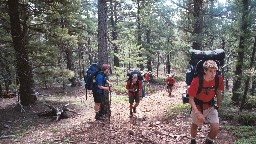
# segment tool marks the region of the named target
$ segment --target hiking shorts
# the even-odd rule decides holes
[[[168,89],[173,87],[173,84],[168,84],[167,86],[167,90]]]
[[[218,111],[213,107],[211,107],[205,110],[203,110],[203,114],[205,118],[205,123],[215,124],[219,124],[219,122]],[[198,120],[193,110],[191,111],[192,123],[196,124],[198,127],[200,127],[204,124],[198,122]]]
[[[134,96],[129,96],[129,103],[132,104],[134,103],[134,101],[137,103],[141,102],[140,101],[140,99],[138,95]]]
[[[94,93],[93,91],[94,102],[97,103],[102,103],[104,95],[104,94],[99,93],[95,91]]]

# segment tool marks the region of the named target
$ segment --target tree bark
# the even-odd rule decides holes
[[[202,49],[201,44],[202,46],[201,41],[202,41],[200,36],[201,36],[203,24],[202,11],[203,4],[203,0],[193,0],[194,4],[194,11],[193,15],[195,20],[194,25],[193,35],[193,39],[195,39],[195,37],[196,37],[200,39],[193,40],[192,47],[194,49],[200,50]]]
[[[244,56],[244,52],[246,48],[246,44],[245,41],[247,37],[246,38],[246,34],[248,30],[248,19],[247,21],[248,13],[248,0],[244,0],[243,2],[242,0],[242,15],[241,24],[241,32],[239,44],[239,47],[237,51],[238,54],[237,61],[235,69],[235,75],[232,93],[233,93],[232,100],[235,105],[238,105],[240,100],[241,90],[242,74],[243,66]]]
[[[167,56],[166,63],[166,73],[169,74],[170,74],[170,67],[171,69],[170,62],[170,53],[168,52],[169,53],[165,56]]]
[[[108,61],[108,57],[107,40],[107,5],[105,0],[98,0],[98,59],[100,65],[106,63],[107,65]]]
[[[148,71],[151,71],[151,73],[153,69],[152,68],[152,62],[151,53],[149,49],[150,49],[151,38],[150,40],[151,31],[152,30],[148,29],[146,31],[146,38],[148,51],[147,58],[147,67]]]
[[[142,43],[142,37],[141,22],[140,13],[141,9],[140,0],[137,0],[137,45],[141,47],[138,48],[141,49]],[[144,69],[143,64],[139,64],[140,71],[141,70],[143,70]],[[138,57],[142,57],[142,53],[137,54],[140,56]]]
[[[108,64],[108,57],[107,40],[107,5],[105,0],[98,0],[98,53],[99,65],[106,64]],[[105,114],[106,116],[110,118],[111,113],[110,108],[109,98],[109,93],[106,91],[104,91],[104,96],[103,101],[101,104],[101,113]]]
[[[117,21],[117,14],[116,10],[117,12],[116,8],[117,4],[116,0],[112,1],[112,0],[110,1],[111,11],[111,17],[110,19],[112,27],[112,40],[117,40],[118,35],[117,30],[117,25],[116,27]],[[118,48],[116,44],[115,43],[113,44],[114,50],[114,66],[119,67],[120,65],[120,61],[118,57],[117,56],[118,52]]]
[[[243,97],[241,102],[240,111],[242,111],[244,107],[246,100],[248,91],[250,86],[249,87],[250,81],[250,77],[251,76],[247,75],[247,79],[245,83],[245,88]],[[253,49],[252,50],[252,55],[251,55],[249,68],[252,69],[253,69],[253,65],[255,62],[256,47],[256,37],[254,37],[255,40]]]
[[[75,71],[74,68],[73,59],[72,52],[73,54],[72,49],[68,48],[65,50],[65,51],[67,63],[67,69],[72,70],[70,71]],[[71,87],[73,87],[77,86],[76,79],[75,77],[71,77],[73,78],[69,78],[69,80],[71,83]]]
[[[36,99],[36,96],[31,95],[33,92],[32,87],[33,89],[33,80],[32,67],[31,67],[29,58],[28,54],[28,50],[25,45],[27,41],[27,36],[26,38],[27,32],[26,21],[23,21],[23,31],[22,31],[20,19],[19,14],[19,0],[8,0],[8,13],[10,17],[11,33],[13,42],[14,50],[15,48],[16,62],[16,70],[18,78],[19,84],[20,84],[19,91],[21,104],[26,106],[35,103]]]

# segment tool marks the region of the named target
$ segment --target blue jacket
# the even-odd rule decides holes
[[[99,73],[96,77],[96,84],[95,82],[96,86],[96,90],[99,94],[100,92],[102,95],[104,90],[98,88],[98,86],[105,86],[106,82],[108,79],[109,78],[101,73]]]

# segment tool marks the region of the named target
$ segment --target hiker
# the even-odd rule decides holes
[[[192,82],[189,88],[188,87],[189,102],[192,108],[191,114],[192,118],[191,133],[191,144],[196,144],[196,140],[195,140],[197,133],[198,128],[202,127],[203,123],[210,123],[210,131],[205,141],[205,144],[212,144],[214,139],[215,139],[219,131],[219,125],[218,108],[220,108],[221,100],[221,91],[224,90],[223,79],[221,75],[217,75],[215,78],[218,67],[215,61],[211,60],[208,60],[203,63],[203,70],[204,74],[203,74],[200,79],[200,76],[193,78]],[[202,82],[202,91],[198,94],[199,82],[202,77],[203,84]],[[215,106],[214,101],[215,94],[217,97],[217,106]],[[217,87],[215,87],[215,82],[218,83]],[[216,82],[217,76],[218,78],[217,82]]]
[[[166,81],[167,87],[167,91],[169,95],[170,96],[171,96],[172,88],[175,83],[176,82],[174,78],[174,73],[173,75],[169,74],[167,74],[167,77],[165,83]]]
[[[112,87],[112,85],[109,81],[108,79],[108,75],[110,67],[108,64],[103,64],[100,69],[100,71],[97,75],[96,77],[95,90],[93,90],[93,95],[95,104],[94,109],[96,114],[95,119],[98,120],[104,120],[104,114],[106,114],[106,112],[104,112],[104,106],[103,101],[104,95],[104,91],[111,91]],[[108,84],[108,86],[105,86],[105,84]]]
[[[130,117],[134,116],[133,115],[133,113],[136,113],[136,108],[139,104],[139,103],[142,98],[142,82],[138,80],[138,76],[137,74],[133,74],[131,79],[127,81],[126,88],[128,91],[130,107]],[[136,102],[134,106],[133,105],[134,101]]]

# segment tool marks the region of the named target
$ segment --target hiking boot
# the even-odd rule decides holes
[[[204,144],[213,144],[213,141],[212,140],[206,139]]]
[[[98,120],[104,120],[104,118],[101,114],[97,113],[96,114],[95,119]]]
[[[191,139],[191,143],[189,144],[196,144],[196,140],[195,139]]]
[[[136,107],[133,107],[133,112],[136,113]]]

